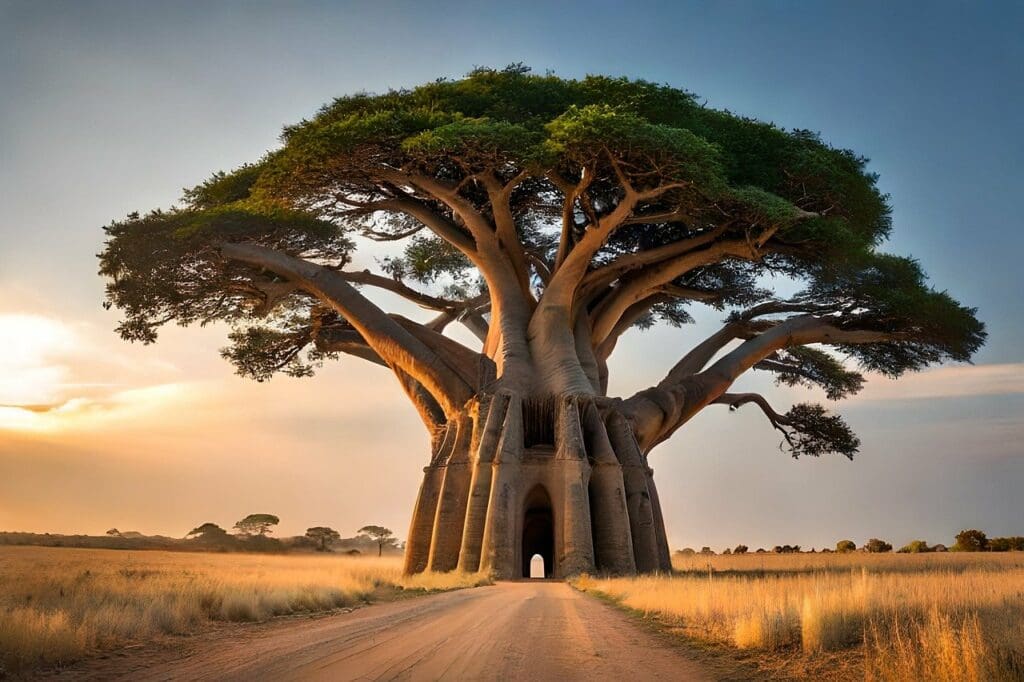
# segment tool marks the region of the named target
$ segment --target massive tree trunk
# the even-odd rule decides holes
[[[426,466],[408,537],[404,569],[411,574],[425,570],[482,570],[504,579],[528,576],[531,556],[541,554],[547,575],[558,577],[593,571],[617,574],[670,570],[668,547],[653,476],[630,425],[611,401],[584,394],[537,395],[501,391],[476,395],[457,418],[450,420],[434,440],[432,461]]]

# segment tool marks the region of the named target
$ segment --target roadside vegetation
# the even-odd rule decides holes
[[[160,637],[196,633],[219,622],[263,621],[280,615],[320,613],[415,594],[475,586],[489,582],[483,576],[461,573],[402,575],[401,557],[359,557],[316,554],[297,555],[229,554],[151,551],[138,552],[44,547],[0,547],[0,672],[26,672],[41,666],[66,664],[96,651],[150,641]]]
[[[768,675],[814,679],[917,680],[963,680],[992,681],[1024,679],[1024,553],[965,553],[745,553],[722,555],[677,553],[674,558],[675,574],[608,579],[585,576],[573,581],[576,588],[603,596],[692,640],[728,647],[753,661]]]

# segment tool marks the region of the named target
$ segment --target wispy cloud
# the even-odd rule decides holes
[[[939,367],[907,375],[895,380],[879,375],[871,375],[863,391],[853,399],[862,401],[907,400],[946,397],[957,397],[1010,395],[1024,393],[1024,363],[969,365]]]

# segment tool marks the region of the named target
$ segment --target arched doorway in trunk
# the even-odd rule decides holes
[[[522,577],[527,578],[531,577],[530,566],[533,555],[540,555],[544,563],[544,578],[551,578],[555,575],[554,554],[554,520],[551,500],[549,495],[542,485],[536,485],[527,496],[524,503],[521,556],[522,560]]]

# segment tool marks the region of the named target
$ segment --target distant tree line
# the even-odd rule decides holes
[[[352,555],[369,554],[381,556],[386,552],[396,552],[405,549],[390,529],[377,525],[362,526],[353,537],[342,537],[338,531],[328,526],[316,526],[308,528],[303,536],[276,538],[271,536],[281,520],[276,515],[264,513],[248,514],[233,525],[230,532],[214,522],[205,522],[189,531],[183,538],[145,535],[135,531],[122,531],[112,527],[102,536],[0,532],[0,545],[23,545],[123,549],[197,550],[223,552],[284,552],[299,551],[340,552]]]
[[[896,553],[957,552],[993,552],[1024,551],[1024,536],[1016,536],[988,538],[984,532],[972,529],[962,531],[956,535],[954,544],[948,547],[942,544],[929,545],[925,540],[913,540],[899,549]],[[849,553],[859,551],[869,553],[887,553],[893,551],[893,544],[878,538],[871,538],[860,548],[853,540],[845,539],[836,543],[835,549],[825,548],[820,551],[824,553]],[[766,553],[785,554],[802,552],[801,545],[775,545],[770,551],[759,547],[754,553]],[[726,548],[720,553],[724,555],[746,554],[750,551],[748,546],[741,544],[733,548]],[[688,547],[676,551],[678,555],[688,556],[698,554],[696,550]],[[709,547],[705,546],[699,551],[700,555],[712,555],[717,554]],[[812,548],[809,552],[817,551]]]

